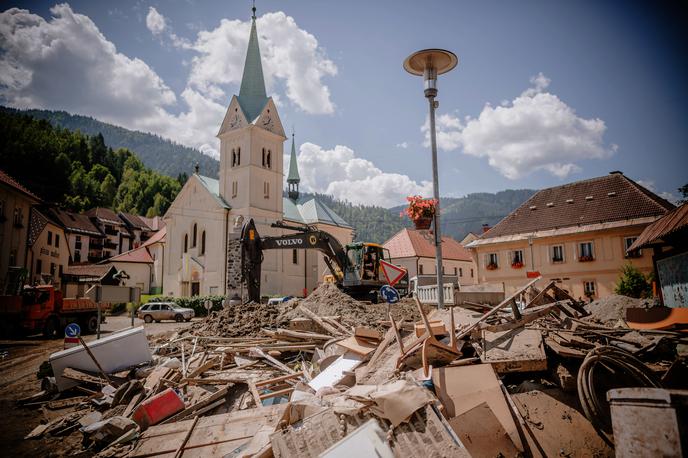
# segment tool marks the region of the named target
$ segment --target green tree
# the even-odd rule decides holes
[[[648,278],[647,278],[635,267],[629,263],[623,266],[622,268],[620,277],[615,289],[615,293],[635,298],[641,298],[650,297],[652,293],[651,284]]]
[[[117,191],[117,183],[115,179],[112,174],[108,173],[104,180],[102,182],[100,186],[100,193],[103,198],[104,205],[110,207],[112,204]]]
[[[678,203],[683,204],[688,202],[688,183],[677,189],[681,195],[681,198]]]

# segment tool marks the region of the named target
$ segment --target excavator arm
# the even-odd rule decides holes
[[[273,227],[292,230],[296,233],[279,236],[259,237],[254,221],[250,219],[242,228],[241,241],[242,281],[247,284],[249,300],[259,302],[260,298],[261,268],[264,250],[279,249],[316,249],[325,255],[325,262],[335,278],[337,283],[341,284],[344,275],[346,260],[346,253],[342,246],[335,237],[328,233],[311,227],[290,226],[280,222],[270,225]]]

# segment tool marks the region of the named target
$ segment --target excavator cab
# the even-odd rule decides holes
[[[371,281],[377,282],[382,280],[380,268],[380,260],[384,259],[389,260],[389,252],[380,245],[372,243],[358,243],[350,244],[346,246],[347,264],[345,270],[345,281],[351,282],[364,281],[362,282]]]

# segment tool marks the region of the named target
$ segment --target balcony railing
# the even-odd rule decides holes
[[[118,244],[109,240],[105,240],[103,244],[104,248],[115,249],[118,247]]]

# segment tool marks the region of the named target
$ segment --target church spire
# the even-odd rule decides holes
[[[259,46],[256,26],[255,3],[252,9],[253,14],[249,41],[238,99],[242,109],[249,122],[253,122],[257,118],[267,102],[267,98],[264,79]]]
[[[298,200],[299,196],[299,187],[300,179],[296,157],[295,146],[294,134],[292,131],[292,140],[290,161],[289,172],[287,180],[288,186],[288,195],[290,199],[294,200]]]

